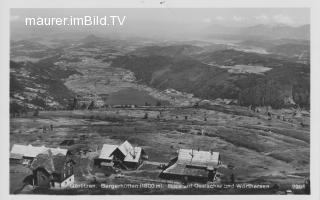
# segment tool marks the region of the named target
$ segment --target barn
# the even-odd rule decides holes
[[[208,151],[204,151],[189,149],[179,149],[178,152],[178,156],[171,160],[167,167],[161,173],[159,177],[169,179],[178,179],[186,181],[194,181],[201,182],[214,181],[215,179],[217,168],[221,164],[219,152]]]

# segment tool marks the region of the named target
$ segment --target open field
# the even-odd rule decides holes
[[[234,66],[219,66],[219,67],[228,69],[228,72],[233,73],[251,73],[262,74],[267,71],[271,70],[271,68],[260,66],[241,65],[236,65]]]
[[[228,106],[228,108],[221,107],[219,110],[199,108],[149,107],[130,109],[111,108],[104,110],[82,111],[41,111],[39,117],[29,116],[11,119],[10,144],[18,143],[23,144],[43,145],[57,147],[65,139],[75,139],[75,144],[68,147],[73,153],[76,163],[75,175],[77,183],[90,183],[94,180],[100,183],[116,183],[153,182],[164,183],[162,179],[158,178],[160,171],[157,167],[159,163],[167,163],[176,153],[179,148],[190,148],[220,152],[223,165],[218,171],[222,174],[221,183],[228,183],[230,179],[230,173],[234,174],[236,183],[278,184],[282,188],[290,188],[292,184],[302,184],[305,177],[309,177],[309,127],[302,126],[294,120],[287,122],[274,118],[268,121],[266,115],[248,111],[244,112],[244,108],[236,106]],[[103,144],[119,144],[127,140],[135,146],[142,146],[150,158],[137,171],[123,171],[125,178],[115,179],[112,171],[98,168],[93,165],[93,160],[98,154]],[[41,128],[53,124],[54,131],[44,133]],[[118,193],[113,190],[104,190],[102,191],[92,191],[92,193]],[[141,193],[157,193],[157,191],[150,189],[144,189]],[[148,113],[148,119],[143,119],[145,113]],[[85,139],[81,139],[79,135],[87,135]],[[203,121],[206,114],[208,121]],[[79,154],[80,150],[88,152]],[[179,192],[175,190],[171,193]]]

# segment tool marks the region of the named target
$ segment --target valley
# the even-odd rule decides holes
[[[74,171],[76,184],[94,184],[96,189],[68,189],[67,194],[231,194],[245,193],[254,194],[274,194],[292,189],[292,184],[303,184],[310,174],[310,64],[305,60],[309,56],[295,57],[296,51],[284,53],[281,49],[286,47],[274,47],[250,46],[253,42],[239,43],[214,43],[209,40],[177,42],[118,40],[90,35],[67,42],[63,40],[17,41],[12,42],[10,70],[10,146],[17,144],[65,148],[71,152],[76,164]],[[216,183],[229,184],[232,176],[238,184],[265,184],[271,187],[266,190],[254,190],[228,189],[224,190],[188,189],[181,190],[168,188],[170,184],[183,187],[182,181],[168,181],[159,177],[161,164],[168,163],[177,153],[178,149],[190,149],[220,152],[222,165],[218,168]],[[121,174],[109,169],[100,168],[94,164],[104,144],[118,145],[127,140],[134,146],[141,146],[149,157],[137,170],[120,170]],[[21,189],[21,183],[29,172],[27,167],[10,164],[10,193],[63,194],[67,191]],[[153,189],[125,190],[102,189],[100,184],[151,183],[162,184],[162,190]],[[74,141],[71,145],[64,146],[64,141]],[[303,193],[302,189],[293,191],[298,194]],[[49,132],[46,127],[52,127]]]

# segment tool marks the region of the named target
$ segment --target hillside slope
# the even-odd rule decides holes
[[[196,60],[190,58],[176,59],[164,56],[146,56],[142,57],[136,56],[123,56],[114,60],[112,66],[117,67],[125,68],[134,72],[138,80],[153,87],[161,89],[171,88],[182,91],[192,93],[198,97],[211,99],[222,98],[238,99],[241,105],[270,105],[274,107],[279,107],[292,106],[292,104],[296,104],[307,107],[309,106],[309,77],[310,73],[308,67],[304,65],[270,58],[261,57],[250,58],[245,54],[240,54],[231,64],[245,63],[248,64],[268,64],[274,68],[264,74],[244,73],[229,73],[227,69],[212,65],[208,65]],[[217,56],[215,60],[221,64],[226,64],[224,58],[230,58],[230,52],[235,53],[233,50],[229,51],[216,52]]]
[[[10,61],[10,91],[11,105],[10,112],[19,112],[22,110],[38,109],[51,108],[62,108],[66,107],[70,98],[74,95],[64,84],[63,80],[69,76],[78,72],[72,69],[63,68],[53,64],[58,60],[58,56],[48,58],[44,59],[36,63],[26,62],[21,63]]]

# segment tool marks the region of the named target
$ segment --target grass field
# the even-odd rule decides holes
[[[221,182],[228,183],[230,179],[230,173],[234,174],[237,183],[251,183],[258,182],[262,184],[277,184],[284,187],[288,187],[292,184],[303,183],[305,177],[309,176],[309,128],[300,126],[296,123],[284,122],[278,119],[267,120],[264,114],[240,115],[239,107],[229,105],[228,109],[211,110],[190,108],[161,108],[157,107],[129,109],[115,108],[104,110],[82,111],[42,111],[38,117],[28,116],[11,119],[10,143],[41,145],[56,147],[65,139],[74,139],[76,143],[68,148],[73,152],[76,163],[75,174],[77,183],[90,183],[94,179],[101,183],[135,182],[145,180],[162,181],[158,176],[160,171],[157,167],[157,163],[166,163],[173,157],[179,148],[199,148],[203,150],[220,152],[223,167],[218,170],[222,174]],[[98,169],[93,166],[93,160],[98,154],[103,144],[119,144],[127,140],[135,146],[140,146],[144,148],[149,157],[148,161],[136,171],[122,171],[126,176],[122,179],[116,179],[112,176],[113,172],[108,170]],[[53,124],[54,130],[46,133],[42,133],[42,127]],[[139,191],[145,193],[165,193],[166,189],[162,191],[145,190]],[[92,193],[118,193],[114,191],[104,190],[102,191],[92,191]],[[87,154],[81,155],[77,152],[84,149],[88,150]],[[195,130],[204,130],[204,135],[199,135]],[[88,135],[87,139],[81,140],[79,135]],[[143,119],[145,113],[148,113],[148,119]],[[16,177],[11,176],[13,180],[19,182]],[[181,132],[181,129],[191,130],[186,132]],[[160,119],[156,118],[162,110]],[[207,122],[202,118],[207,115]]]

